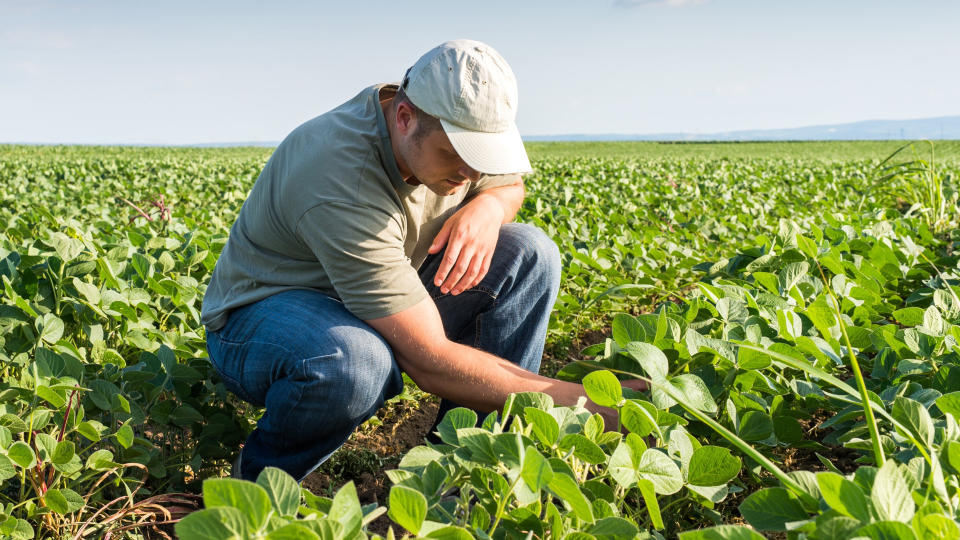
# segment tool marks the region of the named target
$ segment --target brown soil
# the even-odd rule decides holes
[[[434,399],[417,402],[403,401],[388,405],[378,411],[377,417],[381,419],[380,425],[362,427],[323,465],[303,480],[302,486],[316,494],[329,497],[350,480],[354,483],[361,504],[375,503],[386,507],[390,483],[385,471],[395,469],[404,454],[413,447],[423,444],[425,436],[434,422],[439,403]],[[369,525],[368,531],[384,535],[392,523],[384,514]],[[401,532],[398,528],[394,526],[395,532]]]

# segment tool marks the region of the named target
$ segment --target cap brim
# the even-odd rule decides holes
[[[519,132],[514,123],[508,131],[492,133],[465,130],[440,118],[441,125],[455,150],[468,166],[481,173],[491,175],[496,175],[533,172]]]

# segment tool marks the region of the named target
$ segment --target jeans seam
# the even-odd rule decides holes
[[[469,289],[463,292],[479,292],[483,293],[487,295],[493,300],[495,306],[498,296],[494,290],[483,286],[478,285]],[[431,295],[431,298],[435,301],[440,298],[451,295],[448,293],[442,293],[438,295]]]

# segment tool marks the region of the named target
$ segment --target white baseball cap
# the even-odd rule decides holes
[[[401,85],[411,102],[424,112],[438,119],[455,150],[468,166],[482,173],[491,175],[533,172],[515,121],[518,102],[517,82],[512,70],[502,56],[489,46],[477,41],[461,39],[445,42],[426,53],[407,71]]]

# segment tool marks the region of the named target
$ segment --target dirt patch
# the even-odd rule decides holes
[[[405,453],[412,448],[422,444],[435,419],[439,403],[434,399],[417,402],[403,401],[388,405],[378,411],[379,425],[366,425],[358,429],[345,444],[320,467],[303,480],[302,485],[315,494],[330,497],[343,485],[353,481],[361,504],[375,503],[386,507],[390,486],[386,471],[396,468]],[[384,535],[392,522],[384,514],[368,526],[369,531]],[[394,526],[395,533],[400,531]]]

